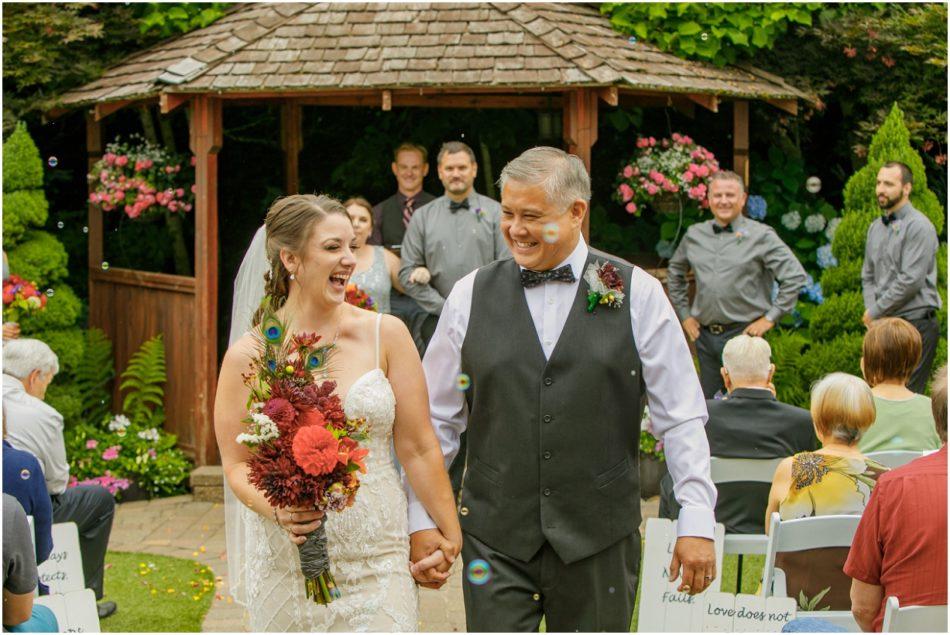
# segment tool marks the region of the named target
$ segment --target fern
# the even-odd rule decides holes
[[[128,366],[121,376],[120,391],[127,391],[123,397],[122,411],[134,422],[150,421],[158,415],[163,417],[164,392],[163,385],[166,381],[165,351],[162,333],[144,343],[129,361]]]
[[[104,332],[98,329],[91,329],[85,332],[84,351],[75,374],[75,381],[79,392],[82,418],[86,421],[97,423],[101,421],[111,412],[112,402],[111,383],[115,376],[112,344]]]

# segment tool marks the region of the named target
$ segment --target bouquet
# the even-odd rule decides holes
[[[100,207],[103,211],[122,210],[128,217],[133,219],[165,210],[182,214],[192,211],[194,203],[194,184],[193,171],[194,159],[183,170],[184,159],[146,141],[134,135],[128,143],[118,139],[108,145],[102,159],[95,164],[88,176],[91,187],[89,202]]]
[[[375,302],[368,294],[355,284],[348,284],[345,293],[345,298],[346,302],[355,306],[372,311],[378,311]]]
[[[17,275],[13,274],[3,282],[2,298],[3,302],[3,318],[5,322],[20,322],[22,317],[44,309],[47,302],[47,296],[38,291],[35,283],[28,282]]]
[[[623,205],[629,214],[639,215],[642,205],[654,205],[664,197],[686,195],[687,200],[693,201],[701,208],[707,208],[708,177],[719,170],[718,162],[709,150],[696,144],[689,136],[673,133],[671,138],[658,141],[653,137],[641,137],[636,141],[637,153],[621,170],[614,199]]]
[[[364,460],[369,451],[359,445],[367,438],[364,419],[347,420],[333,381],[318,381],[318,375],[325,378],[333,345],[318,347],[319,335],[303,333],[287,337],[286,326],[274,313],[271,305],[266,309],[257,338],[262,352],[251,364],[252,372],[243,378],[251,390],[248,403],[247,431],[236,439],[252,449],[252,457],[248,462],[250,483],[259,489],[274,507],[314,507],[319,510],[341,512],[353,504],[360,482],[358,473],[366,473]],[[325,527],[322,523],[298,548],[308,596],[321,605],[342,597],[330,570]]]

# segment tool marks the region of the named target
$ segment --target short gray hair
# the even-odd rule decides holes
[[[58,357],[47,344],[37,339],[20,338],[6,341],[3,345],[3,372],[24,381],[34,370],[39,370],[44,374],[52,373],[54,375],[59,372]]]
[[[840,372],[835,372],[827,375],[814,384],[811,393],[810,411],[817,431],[821,434],[852,445],[859,441],[864,432],[874,423],[876,416],[876,408],[872,391],[865,381],[855,376]]]
[[[770,345],[762,338],[741,334],[730,339],[724,346],[722,356],[722,364],[731,377],[733,381],[765,381],[769,377],[771,352]]]
[[[549,202],[559,207],[567,208],[573,201],[579,199],[589,203],[591,196],[591,182],[583,161],[577,156],[554,147],[540,146],[527,150],[507,164],[502,171],[499,180],[499,189],[503,190],[509,180],[524,184],[541,186]]]

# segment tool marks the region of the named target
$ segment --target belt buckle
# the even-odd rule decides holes
[[[725,328],[720,324],[712,324],[707,327],[708,331],[715,335],[720,335],[725,332]]]

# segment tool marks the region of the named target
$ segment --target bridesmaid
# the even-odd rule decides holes
[[[345,201],[344,205],[352,221],[355,234],[356,247],[354,253],[357,263],[349,282],[355,284],[372,298],[378,311],[382,313],[390,313],[390,299],[391,289],[395,288],[400,292],[404,291],[398,276],[400,262],[398,257],[381,246],[371,245],[366,242],[373,232],[373,218],[370,205],[364,197],[354,197]]]

